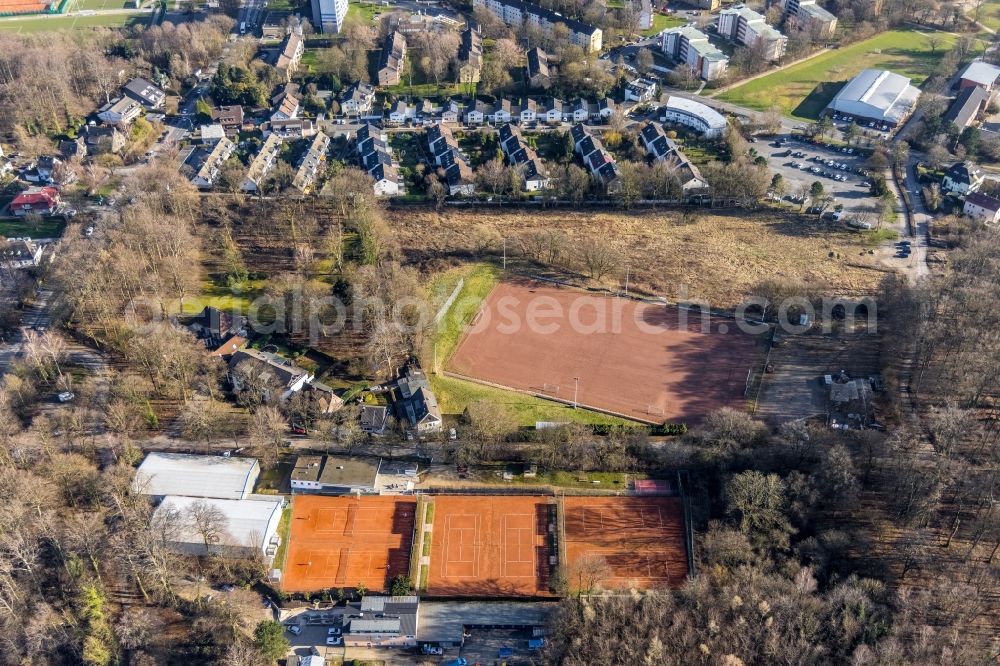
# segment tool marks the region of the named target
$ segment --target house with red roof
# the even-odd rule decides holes
[[[11,214],[19,217],[34,213],[42,215],[52,215],[60,204],[59,192],[57,188],[49,186],[42,187],[30,187],[16,196],[11,203],[9,207]]]

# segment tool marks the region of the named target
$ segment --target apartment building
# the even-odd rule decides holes
[[[787,42],[787,38],[773,27],[767,24],[765,17],[744,5],[736,5],[721,12],[718,19],[717,30],[720,35],[740,45],[751,47],[759,43],[764,44],[764,51],[768,60],[773,61],[779,60],[784,54]]]
[[[462,34],[462,41],[459,53],[459,82],[464,83],[478,83],[480,79],[483,60],[483,51],[482,38],[478,30],[470,26]]]
[[[235,143],[224,137],[217,141],[209,152],[205,154],[191,182],[199,188],[213,188],[222,165],[226,162],[235,150]]]
[[[665,31],[662,35],[661,46],[664,53],[672,58],[677,62],[688,66],[701,78],[707,81],[718,79],[724,75],[728,66],[728,57],[721,51],[709,42],[707,35],[692,27],[685,26]]]
[[[538,5],[520,0],[473,0],[473,7],[484,7],[508,25],[515,27],[525,24],[533,25],[547,35],[551,35],[556,25],[563,25],[568,29],[570,41],[589,53],[599,52],[603,45],[603,33],[601,29],[576,20],[565,17],[558,13],[544,8]]]
[[[823,39],[829,39],[833,37],[837,26],[837,17],[817,4],[816,0],[782,0],[782,6],[787,26],[791,25],[800,30],[805,30],[810,32],[818,38]]]
[[[377,72],[378,86],[390,86],[400,84],[407,48],[406,38],[398,31],[392,31],[387,37],[381,53]]]
[[[311,0],[313,21],[316,28],[319,32],[326,33],[338,33],[342,30],[348,11],[348,0]]]

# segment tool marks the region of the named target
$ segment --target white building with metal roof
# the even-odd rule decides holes
[[[724,116],[708,106],[702,103],[683,97],[673,95],[668,98],[665,106],[661,108],[661,122],[673,122],[691,127],[707,138],[721,138],[728,127],[728,122]]]
[[[134,485],[135,492],[147,495],[162,496],[174,495],[187,497],[228,499],[235,500],[244,499],[251,494],[260,471],[258,461],[254,458],[197,455],[153,452],[147,455],[137,470]]]
[[[827,107],[832,111],[867,120],[896,125],[906,118],[912,110],[921,92],[911,84],[909,78],[886,70],[867,69],[862,71],[848,82],[837,94]]]
[[[273,500],[235,500],[173,496],[166,496],[156,510],[153,521],[165,524],[170,521],[176,521],[177,528],[170,530],[168,539],[171,547],[184,554],[200,556],[210,554],[229,556],[242,556],[259,555],[269,558],[273,557],[277,549],[279,538],[276,534],[282,511],[282,502]]]

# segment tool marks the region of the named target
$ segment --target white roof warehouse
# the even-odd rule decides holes
[[[910,84],[910,79],[886,70],[866,69],[849,81],[831,101],[828,108],[834,111],[866,119],[879,121],[896,125],[909,115],[920,93],[918,89]]]
[[[134,485],[135,492],[156,496],[174,495],[188,497],[198,497],[237,500],[245,498],[251,494],[260,471],[257,459],[251,458],[195,455],[153,452],[147,455],[137,470]]]
[[[236,556],[257,554],[266,555],[271,541],[275,536],[282,513],[281,501],[267,500],[233,500],[172,496],[166,496],[157,508],[154,519],[164,520],[173,513],[180,527],[171,531],[169,541],[175,550],[190,555],[206,555],[210,553],[228,556]],[[199,516],[211,516],[211,519],[195,519]]]

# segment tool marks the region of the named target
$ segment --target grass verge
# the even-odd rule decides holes
[[[282,512],[277,531],[280,536],[280,543],[275,555],[274,562],[274,567],[283,570],[284,568],[290,529],[291,503]]]
[[[633,422],[584,409],[574,409],[569,406],[513,391],[495,388],[468,381],[440,375],[434,375],[430,377],[433,390],[444,414],[461,415],[470,402],[486,401],[500,404],[507,408],[521,426],[534,426],[537,421],[550,421],[573,422],[588,424],[632,424]]]
[[[940,57],[954,45],[955,35],[947,33],[933,33],[937,43],[933,45],[927,33],[911,30],[897,30],[885,32],[869,39],[823,53],[801,63],[748,82],[718,96],[721,100],[760,110],[766,110],[778,106],[783,114],[806,119],[816,119],[844,83],[865,68],[884,68],[911,78],[914,85],[921,85],[932,72]]]
[[[427,297],[436,311],[443,305],[460,280],[464,280],[462,288],[449,310],[444,316],[431,340],[433,348],[429,350],[431,356],[436,355],[439,366],[443,367],[460,340],[465,328],[479,310],[482,302],[500,279],[500,268],[491,264],[473,264],[440,274],[431,280],[427,289]]]
[[[7,238],[23,237],[40,238],[57,238],[61,236],[65,227],[65,222],[60,218],[46,218],[36,225],[14,218],[0,220],[0,236]]]
[[[667,29],[686,24],[686,21],[677,17],[654,13],[653,16],[653,23],[652,27],[642,32],[642,34],[647,37],[655,35]]]

